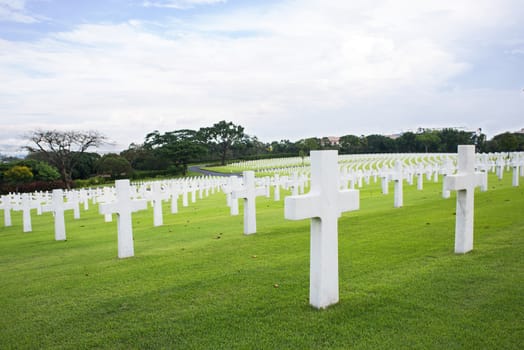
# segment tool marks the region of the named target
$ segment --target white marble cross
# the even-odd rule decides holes
[[[235,176],[232,176],[227,178],[227,183],[222,186],[222,189],[225,194],[226,192],[226,200],[227,204],[230,208],[230,214],[231,216],[235,216],[239,214],[238,201],[239,200],[233,200],[233,192],[239,190],[240,185],[239,178]]]
[[[280,201],[280,185],[281,187],[280,175],[278,174],[274,174],[273,180],[274,192],[274,201]]]
[[[457,191],[456,212],[455,239],[455,253],[467,253],[473,249],[474,197],[474,193],[475,187],[481,186],[484,174],[475,172],[475,145],[458,145],[458,169],[457,173],[453,175],[449,175],[444,178],[445,183],[444,189]]]
[[[447,158],[446,158],[442,167],[441,171],[444,178],[445,179],[446,176],[451,175],[453,174],[455,169],[454,168],[451,159]],[[446,182],[447,181],[443,180],[442,185],[443,183],[442,196],[444,199],[450,198],[450,191],[444,187]]]
[[[289,178],[285,185],[285,189],[287,189],[291,187],[293,197],[294,196],[299,195],[300,185],[300,180],[297,172],[294,172],[291,177],[292,178]]]
[[[162,187],[160,182],[155,182],[151,185],[151,189],[149,193],[147,193],[147,197],[151,202],[153,207],[154,221],[154,225],[155,227],[163,225],[163,208],[162,201],[169,198],[169,193],[163,191]]]
[[[182,187],[182,203],[183,207],[188,207],[188,198],[189,186],[186,181]]]
[[[524,152],[521,152],[519,157],[520,171],[520,176],[523,177],[524,177]]]
[[[171,182],[169,186],[170,195],[171,201],[171,206],[170,206],[172,215],[173,214],[178,213],[178,198],[181,192],[180,185],[178,182]]]
[[[394,208],[398,208],[403,206],[403,183],[404,177],[402,161],[400,160],[396,160],[394,170],[391,176],[391,180],[394,181]]]
[[[129,180],[125,179],[126,180],[118,180],[115,182],[116,192],[116,201],[111,203],[101,204],[99,208],[100,214],[108,214],[117,213],[118,244],[118,258],[134,257],[134,249],[132,225],[132,213],[141,210],[145,210],[147,207],[147,200],[132,200],[130,197],[130,185]]]
[[[256,188],[255,176],[253,171],[243,171],[243,189],[241,190],[234,191],[232,195],[232,201],[237,201],[237,199],[244,198],[244,233],[245,235],[256,233],[256,196],[265,196],[265,188]]]
[[[12,225],[11,216],[12,203],[11,202],[11,197],[7,195],[3,195],[2,197],[1,195],[1,202],[0,207],[4,212],[4,227],[8,227]]]
[[[196,202],[196,199],[197,185],[196,181],[193,181],[190,188],[191,194],[191,202],[194,203]]]
[[[70,205],[73,210],[73,215],[74,219],[79,219],[80,217],[80,203],[79,194],[76,190],[72,190],[68,192],[66,196],[68,204]]]
[[[502,155],[499,155],[496,162],[496,172],[499,179],[500,180],[504,179],[503,178],[504,172],[505,161]]]
[[[21,197],[21,202],[14,207],[13,209],[17,211],[23,211],[23,232],[32,232],[31,210],[36,209],[41,206],[39,202],[33,201],[31,197],[28,193],[23,193]]]
[[[423,190],[423,186],[424,178],[423,179],[424,171],[424,167],[421,165],[419,165],[416,171],[417,177],[417,190]]]
[[[79,190],[79,202],[83,203],[84,211],[90,210],[89,209],[89,192],[85,189],[83,188]]]
[[[519,175],[520,177],[519,169],[520,163],[519,165],[519,160],[518,153],[513,160],[512,159],[511,165],[513,169],[512,178],[512,186],[515,187],[519,187]]]
[[[359,190],[339,190],[338,151],[329,151],[311,151],[310,157],[311,161],[311,184],[310,191],[307,195],[291,196],[285,198],[285,218],[291,220],[311,219],[310,270],[310,304],[317,308],[324,308],[338,302],[339,298],[338,271],[338,220],[342,212],[359,209]]]
[[[64,195],[62,189],[54,189],[52,192],[52,200],[51,205],[47,205],[43,207],[44,212],[53,212],[54,217],[55,241],[66,240],[65,220],[64,215],[64,211],[70,209],[74,210],[76,205],[74,202],[70,202],[64,203]]]
[[[384,166],[383,166],[380,173],[381,181],[382,194],[387,195],[389,192],[389,176],[390,178],[389,170]]]
[[[104,187],[102,191],[99,195],[95,197],[96,199],[96,203],[102,204],[109,203],[113,202],[115,199],[115,194],[112,188],[108,187]],[[106,222],[111,222],[112,220],[112,214],[107,212],[104,216],[105,223]]]

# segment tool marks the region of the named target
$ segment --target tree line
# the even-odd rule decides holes
[[[244,127],[231,122],[221,121],[209,127],[204,127],[197,130],[186,129],[170,131],[162,133],[156,130],[147,134],[141,144],[133,144],[118,154],[112,153],[103,155],[87,151],[108,142],[107,137],[95,131],[81,132],[77,131],[35,130],[24,137],[31,144],[25,148],[29,154],[23,159],[3,159],[0,165],[0,192],[46,190],[59,187],[88,186],[123,177],[137,179],[164,176],[187,175],[188,164],[205,162],[224,166],[230,159],[241,160],[279,157],[306,156],[312,150],[335,149],[341,154],[437,152],[456,152],[458,144],[474,144],[479,152],[497,152],[524,151],[524,133],[505,133],[497,135],[488,141],[483,133],[475,133],[453,129],[429,130],[415,133],[407,131],[395,138],[374,134],[365,136],[345,135],[335,140],[326,137],[322,138],[311,137],[293,142],[286,139],[267,143],[259,141],[257,137],[245,134]]]

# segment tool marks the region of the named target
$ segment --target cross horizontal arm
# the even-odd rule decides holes
[[[460,174],[451,175],[444,177],[444,188],[447,190],[463,190],[469,188],[473,188],[481,186],[484,174],[480,173],[470,174],[462,174],[458,173]]]
[[[108,203],[100,204],[99,207],[99,213],[103,215],[111,214],[116,213],[117,209],[116,208],[115,202],[110,202],[112,203]]]
[[[337,208],[338,208],[340,213],[348,211],[352,211],[359,210],[359,190],[344,190],[338,193],[338,204]]]
[[[246,198],[248,194],[247,191],[248,190],[242,189],[238,190],[233,190],[231,194],[232,198],[233,199],[237,199]]]
[[[318,217],[321,215],[321,212],[319,204],[320,196],[318,195],[306,194],[308,195],[293,196],[289,196],[285,198],[285,218],[289,220],[300,220],[309,218]]]
[[[147,209],[147,201],[145,200],[134,200],[132,201],[131,202],[131,211],[134,212]]]
[[[255,196],[264,196],[266,193],[266,189],[262,187],[258,188],[256,188],[255,191]]]

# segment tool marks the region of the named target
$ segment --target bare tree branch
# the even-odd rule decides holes
[[[51,164],[58,168],[62,178],[67,188],[71,187],[72,180],[71,176],[72,170],[77,162],[78,156],[92,147],[99,147],[107,142],[107,137],[97,131],[78,131],[40,130],[36,130],[23,137],[36,146],[26,146],[25,149],[32,153],[38,153]]]

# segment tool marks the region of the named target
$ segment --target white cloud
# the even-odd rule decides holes
[[[1,128],[8,124],[11,132],[19,134],[35,127],[90,129],[100,130],[125,147],[131,142],[141,142],[148,131],[206,127],[224,118],[246,126],[248,132],[266,140],[355,133],[392,132],[434,124],[445,126],[460,124],[469,127],[498,127],[489,119],[512,126],[522,113],[522,100],[507,91],[467,91],[455,88],[451,80],[471,68],[463,44],[480,33],[514,20],[507,7],[495,8],[499,1],[464,1],[457,5],[452,1],[424,2],[425,6],[409,6],[407,1],[379,1],[370,6],[368,1],[314,1],[306,0],[280,3],[266,8],[252,8],[211,16],[202,16],[189,22],[179,20],[152,25],[135,20],[118,24],[83,24],[69,32],[57,33],[33,43],[0,41],[0,51],[10,54],[0,56],[0,75],[6,83],[0,85],[0,102]],[[496,111],[499,104],[507,106],[503,114]]]
[[[25,7],[25,0],[0,0],[0,6],[3,7],[8,8],[12,10],[16,10],[19,11],[24,9]]]
[[[220,3],[224,3],[228,0],[156,0],[150,1],[148,0],[143,2],[143,6],[148,7],[159,7],[179,9],[186,9],[193,8],[200,5],[207,5]]]
[[[0,0],[0,22],[9,22],[30,23],[38,22],[37,18],[26,13],[25,12],[25,0]]]

